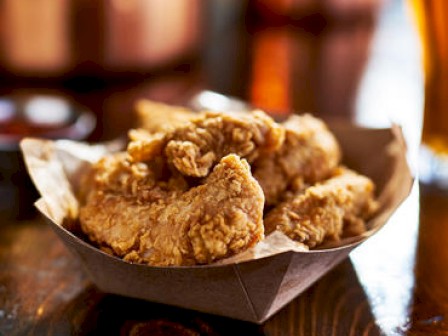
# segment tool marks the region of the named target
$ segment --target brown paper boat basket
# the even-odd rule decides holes
[[[413,182],[412,176],[406,162],[406,150],[400,128],[395,126],[387,129],[369,129],[342,123],[334,123],[329,125],[337,136],[344,153],[344,164],[372,178],[377,186],[377,192],[381,207],[380,211],[368,224],[370,229],[365,235],[344,241],[338,246],[304,252],[287,251],[261,258],[232,264],[185,267],[155,267],[129,263],[103,252],[79,238],[61,225],[60,214],[52,213],[44,194],[36,203],[37,207],[63,242],[81,261],[92,280],[102,291],[147,300],[258,323],[262,323],[301,293],[346,257],[356,247],[371,236],[385,224],[390,216],[409,193]],[[26,140],[22,144],[26,162],[30,152]],[[30,173],[39,191],[39,176],[30,169]]]

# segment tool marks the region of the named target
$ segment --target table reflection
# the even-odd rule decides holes
[[[420,223],[418,236],[419,236],[416,259],[415,275],[416,279],[414,298],[411,314],[409,333],[413,335],[434,334],[441,331],[448,332],[448,274],[447,270],[448,260],[448,251],[446,242],[448,235],[448,191],[440,190],[433,186],[421,184],[420,201]]]

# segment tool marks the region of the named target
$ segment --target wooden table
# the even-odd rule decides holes
[[[344,261],[261,326],[220,317],[103,293],[92,284],[79,263],[66,249],[40,217],[34,216],[26,220],[8,219],[6,215],[0,219],[0,335],[291,335],[440,335],[448,333],[448,250],[446,242],[448,235],[448,194],[425,186],[419,186],[417,181],[410,196],[382,230],[357,249]],[[423,86],[417,77],[407,71],[417,63],[410,65],[404,61],[417,54],[409,41],[409,25],[398,2],[392,2],[382,16],[377,31],[362,28],[355,30],[337,26],[310,33],[298,27],[299,33],[290,34],[281,29],[256,28],[250,41],[250,62],[231,63],[224,58],[222,68],[213,70],[213,62],[174,69],[168,74],[150,76],[150,80],[118,83],[114,86],[86,92],[65,87],[61,89],[97,112],[100,122],[92,140],[111,138],[121,133],[132,124],[127,111],[135,98],[144,96],[171,102],[181,102],[198,89],[209,88],[238,95],[272,111],[297,110],[311,110],[322,116],[336,116],[357,120],[368,125],[383,125],[384,117],[401,122],[410,145],[411,160],[417,137],[415,130],[417,117],[400,119],[401,115],[393,115],[398,103],[409,114],[419,107],[420,98],[414,92]],[[269,61],[260,57],[269,45],[278,53],[276,67],[269,68]],[[250,64],[250,72],[244,77],[245,85],[235,85],[235,73]],[[395,100],[380,90],[397,87],[404,88],[404,95]],[[280,82],[275,95],[265,96],[274,87],[267,85],[277,78]],[[375,114],[371,114],[372,107],[381,106]],[[229,81],[219,79],[230,72]],[[10,88],[3,88],[2,92],[11,92]]]

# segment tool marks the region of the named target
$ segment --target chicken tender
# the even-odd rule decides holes
[[[195,177],[205,177],[221,158],[232,153],[244,158],[252,162],[262,154],[273,152],[280,148],[284,140],[284,128],[275,122],[262,111],[257,111],[250,113],[234,113],[204,112],[197,118],[192,120],[186,124],[164,132],[152,133],[141,130],[129,132],[131,141],[128,146],[129,159],[134,162],[149,161],[161,155],[165,156],[168,163],[183,175]]]
[[[330,176],[338,165],[340,161],[341,155],[340,149],[336,139],[327,127],[324,122],[310,115],[294,115],[282,124],[286,131],[285,140],[282,146],[276,151],[259,157],[252,164],[254,177],[258,180],[264,192],[266,199],[266,204],[269,206],[277,204],[281,201],[286,191],[297,188],[298,180],[302,184],[313,184]]]
[[[173,175],[161,183],[157,164],[152,167],[142,163],[130,163],[117,156],[105,160],[96,167],[96,183],[80,213],[81,227],[91,240],[108,249],[125,260],[159,266],[205,264],[236,254],[254,245],[264,237],[263,214],[264,197],[260,186],[252,176],[247,162],[234,155],[228,155],[222,159],[200,185],[188,188],[188,184],[175,182],[180,176]]]
[[[326,240],[338,241],[343,235],[359,235],[365,231],[365,220],[369,219],[377,209],[377,204],[374,200],[374,186],[371,180],[348,169],[340,168],[333,177],[323,182],[310,187],[290,200],[281,203],[268,213],[264,222],[267,235],[275,230],[280,230],[292,239],[303,243],[312,248],[317,246]]]
[[[143,99],[136,102],[135,108],[137,116],[137,123],[139,127],[151,133],[161,132],[171,130],[184,125],[196,118],[200,116],[200,112],[195,112],[186,108],[178,106],[174,106],[156,102],[147,99]]]
[[[91,191],[99,191],[107,193],[115,194],[130,198],[134,198],[142,202],[153,202],[169,196],[175,192],[184,192],[190,187],[184,177],[179,174],[170,172],[166,164],[162,158],[158,158],[148,163],[132,163],[128,161],[126,152],[118,152],[120,153],[111,154],[104,157],[92,167],[82,183],[82,194],[85,196],[80,199],[83,203]]]

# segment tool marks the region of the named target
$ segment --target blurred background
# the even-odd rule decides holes
[[[130,126],[132,102],[137,98],[144,97],[181,104],[196,92],[204,88],[240,97],[274,113],[310,111],[319,115],[353,117],[359,112],[362,122],[375,118],[381,123],[382,100],[393,100],[396,110],[405,94],[418,95],[417,88],[411,88],[409,80],[418,77],[418,61],[412,40],[403,2],[399,0],[249,0],[239,1],[217,0],[112,0],[108,1],[68,0],[2,0],[0,4],[0,95],[39,93],[56,94],[69,97],[92,110],[98,117],[98,124],[91,138],[95,140],[114,137]]]
[[[147,98],[174,104],[184,104],[194,95],[202,90],[211,90],[240,98],[279,117],[292,113],[310,112],[327,119],[344,118],[372,127],[388,127],[394,122],[402,125],[409,144],[411,162],[415,162],[420,137],[423,102],[423,86],[418,39],[407,3],[402,0],[148,0],[2,0],[0,7],[0,197],[5,200],[0,208],[8,209],[19,203],[16,185],[21,190],[32,189],[17,151],[17,140],[26,135],[87,139],[91,141],[110,140],[122,135],[134,124],[133,104],[138,98]],[[80,121],[77,114],[81,109],[93,112]],[[28,101],[29,97],[38,95],[39,100]],[[13,112],[20,110],[19,119]]]

